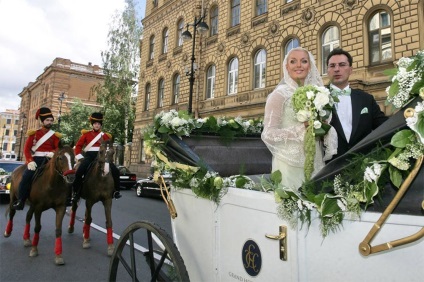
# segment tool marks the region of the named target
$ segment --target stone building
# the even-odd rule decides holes
[[[1,140],[0,151],[0,159],[4,159],[11,160],[16,159],[18,155],[18,151],[16,149],[16,144],[18,136],[19,128],[19,110],[7,109],[3,112],[0,112],[0,136]]]
[[[20,123],[21,132],[26,135],[27,129],[34,129],[39,127],[39,121],[35,119],[36,112],[41,107],[46,107],[50,108],[56,120],[58,119],[60,112],[63,116],[71,108],[75,98],[80,99],[84,105],[95,107],[97,106],[96,97],[92,96],[90,91],[93,86],[103,83],[104,77],[102,69],[97,65],[93,65],[89,63],[86,65],[73,62],[68,59],[59,58],[55,58],[51,65],[47,66],[41,74],[37,78],[35,82],[31,82],[18,94],[21,99],[20,110],[21,114]],[[26,139],[25,135],[21,139],[19,132],[16,147],[20,151],[20,139],[24,145]]]
[[[411,56],[424,47],[424,18],[424,0],[304,0],[281,0],[277,1],[261,0],[146,0],[146,17],[142,20],[144,28],[141,44],[141,63],[134,135],[131,151],[131,168],[135,171],[147,173],[143,149],[142,129],[150,124],[157,113],[174,109],[187,109],[189,98],[189,77],[192,53],[194,49],[195,67],[192,108],[195,116],[227,116],[262,117],[267,96],[282,79],[282,62],[287,51],[296,46],[304,47],[313,53],[324,80],[328,82],[325,63],[326,56],[334,47],[341,47],[352,54],[354,61],[350,84],[373,94],[383,110],[390,116],[391,110],[385,107],[386,88],[390,83],[389,78],[382,73],[386,69],[393,68],[396,61],[403,56]],[[195,19],[198,23],[202,15],[209,29],[205,35],[197,33],[194,48],[192,41],[182,43],[182,33],[188,29],[193,35]]]

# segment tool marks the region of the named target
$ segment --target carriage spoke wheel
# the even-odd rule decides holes
[[[109,281],[189,281],[189,277],[183,260],[178,250],[170,236],[162,229],[155,224],[147,221],[139,221],[128,226],[118,241],[117,245],[111,258],[109,270]]]

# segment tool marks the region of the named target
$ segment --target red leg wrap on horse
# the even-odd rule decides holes
[[[84,239],[89,239],[90,235],[90,225],[86,224],[84,224],[83,229]]]
[[[71,217],[70,222],[70,226],[74,226],[75,222],[75,212],[71,210],[71,212],[70,219]]]
[[[13,221],[9,220],[6,227],[6,234],[11,234],[11,233],[13,229]]]
[[[113,231],[111,227],[107,228],[107,244],[113,244]]]
[[[25,227],[23,237],[24,240],[26,240],[30,239],[30,224],[26,224]]]
[[[59,238],[56,238],[55,243],[55,254],[57,255],[61,255],[62,253],[62,241],[61,237],[57,237]]]
[[[33,246],[38,246],[39,240],[39,233],[35,233],[33,238],[32,245]]]

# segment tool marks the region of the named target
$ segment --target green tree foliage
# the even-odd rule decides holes
[[[137,14],[133,0],[126,0],[126,9],[121,13],[116,13],[112,19],[112,23],[108,35],[108,44],[109,50],[102,52],[103,69],[105,76],[103,84],[96,85],[92,90],[92,94],[97,97],[97,101],[102,107],[101,111],[104,115],[103,129],[112,134],[116,143],[123,145],[128,142],[132,141],[132,133],[135,114],[135,101],[136,87],[138,79],[139,65],[140,38],[142,33],[141,20],[137,18]]]
[[[84,105],[80,99],[74,99],[74,103],[69,112],[61,117],[60,127],[58,130],[58,124],[55,124],[53,129],[57,130],[63,134],[62,141],[63,144],[67,144],[71,146],[75,145],[81,135],[81,129],[91,129],[91,126],[89,120],[91,113],[97,111],[91,107]]]

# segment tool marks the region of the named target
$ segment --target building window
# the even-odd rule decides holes
[[[168,41],[169,33],[167,28],[165,28],[162,35],[162,54],[164,54],[168,52]]]
[[[392,59],[392,36],[391,19],[389,14],[385,11],[379,11],[373,15],[369,23],[370,61],[371,64],[376,64],[384,62]]]
[[[177,74],[174,76],[173,83],[173,104],[177,104],[179,102],[180,84],[180,76],[181,75]]]
[[[207,90],[206,97],[207,99],[212,98],[214,98],[215,84],[215,74],[216,70],[215,65],[213,65],[209,67],[207,71]]]
[[[12,135],[16,137],[18,133],[18,130],[14,130],[14,135]]]
[[[184,25],[184,21],[182,19],[178,22],[177,29],[177,46],[182,46],[183,42],[182,33],[183,33]]]
[[[240,24],[240,0],[232,0],[231,3],[231,27],[235,26]]]
[[[211,9],[210,16],[210,25],[211,23],[210,31],[210,35],[212,36],[218,34],[218,8],[219,7],[215,6]]]
[[[289,53],[288,52],[292,49],[300,46],[299,41],[297,38],[293,38],[291,39],[286,43],[285,47],[284,51],[285,49],[285,55]]]
[[[238,79],[238,58],[234,58],[230,60],[228,67],[228,94],[235,94],[237,93]]]
[[[149,110],[150,101],[151,93],[151,88],[150,84],[147,84],[145,90],[145,99],[144,110],[147,111]]]
[[[150,38],[149,51],[149,60],[153,60],[154,58],[154,48],[155,38],[153,34]]]
[[[322,36],[322,58],[321,62],[322,68],[322,73],[325,74],[327,73],[327,65],[326,61],[329,54],[332,50],[340,46],[339,28],[335,27],[336,26],[331,26],[325,30]]]
[[[254,59],[254,88],[263,88],[265,87],[266,69],[266,52],[264,49],[260,49],[260,50],[256,52]]]
[[[255,0],[256,4],[256,16],[262,15],[263,14],[267,12],[267,0]]]
[[[153,7],[156,8],[158,7],[158,0],[153,0]]]
[[[11,130],[7,129],[5,130],[5,134],[3,135],[8,136],[10,135],[10,131]]]
[[[159,83],[158,84],[158,101],[157,105],[159,108],[163,107],[164,93],[164,79],[160,79]]]
[[[7,119],[6,122],[7,124],[11,124],[11,119]]]

